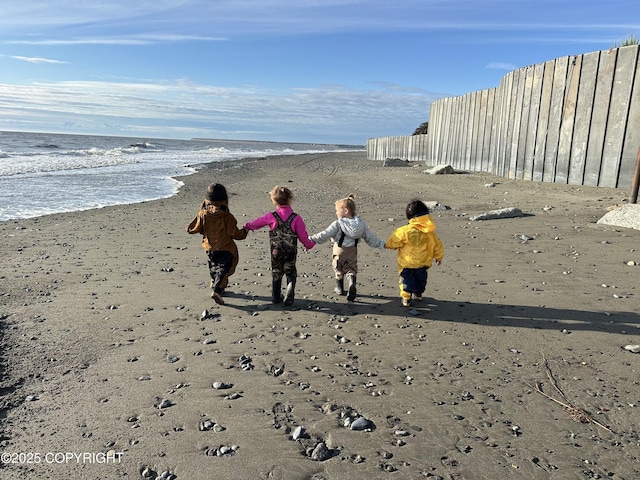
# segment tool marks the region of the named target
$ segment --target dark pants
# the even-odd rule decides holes
[[[228,279],[231,273],[234,261],[233,254],[227,251],[221,251],[212,250],[207,251],[209,271],[212,281],[211,286],[215,292],[222,293],[228,285]]]
[[[284,275],[288,277],[297,277],[296,256],[288,257],[277,257],[273,255],[271,256],[272,276],[273,280],[276,281],[281,280]]]
[[[427,267],[421,267],[419,268],[404,268],[400,273],[400,290],[402,298],[410,298],[412,293],[415,294],[422,295],[426,289],[428,275],[428,271]]]
[[[272,303],[279,303],[283,300],[281,291],[282,287],[282,279],[286,274],[287,293],[285,299],[285,305],[292,305],[295,293],[295,287],[297,275],[296,262],[296,255],[290,255],[285,257],[281,256],[277,256],[272,254],[271,258],[272,272]]]

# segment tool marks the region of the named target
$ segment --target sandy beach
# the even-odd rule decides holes
[[[613,206],[624,201],[628,191],[509,180],[482,173],[426,175],[424,165],[385,167],[357,152],[288,156],[213,164],[186,178],[179,194],[164,200],[0,223],[1,244],[0,271],[2,458],[1,479],[62,479],[171,478],[179,480],[220,479],[525,479],[640,478],[640,355],[623,347],[640,344],[640,231],[595,223]],[[272,209],[267,192],[277,183],[290,187],[296,196],[292,208],[304,218],[310,235],[334,221],[334,201],[354,192],[359,214],[382,240],[406,222],[404,207],[413,197],[441,205],[431,213],[446,249],[443,265],[432,267],[424,300],[404,309],[399,298],[395,252],[359,247],[358,298],[351,304],[335,293],[329,243],[299,253],[296,299],[292,307],[271,304],[267,230],[256,231],[238,243],[240,262],[221,306],[211,300],[205,255],[198,236],[185,233],[211,181],[224,184],[230,194],[230,208],[240,225]],[[471,222],[470,217],[505,207],[521,208],[523,217]]]

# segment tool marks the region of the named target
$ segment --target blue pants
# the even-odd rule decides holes
[[[428,277],[428,267],[420,267],[418,268],[404,268],[400,273],[399,285],[401,297],[410,300],[412,292],[414,294],[422,295],[426,289]]]

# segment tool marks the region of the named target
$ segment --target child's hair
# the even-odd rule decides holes
[[[206,199],[211,202],[222,201],[228,201],[228,195],[226,189],[222,184],[217,183],[213,183],[208,186],[207,190]]]
[[[206,209],[215,202],[228,201],[228,197],[226,189],[222,184],[213,183],[208,186],[206,196],[204,200],[201,205],[201,209]]]
[[[418,217],[424,215],[429,214],[429,210],[427,206],[421,200],[414,199],[407,204],[406,211],[406,215],[407,219]]]
[[[272,201],[273,202],[278,205],[290,205],[293,198],[293,194],[291,190],[286,187],[276,185],[269,193]]]
[[[355,195],[353,194],[349,194],[346,198],[340,199],[335,202],[336,206],[340,205],[346,208],[352,216],[356,214]]]

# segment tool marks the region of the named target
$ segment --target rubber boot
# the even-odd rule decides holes
[[[292,275],[287,275],[287,284],[285,293],[284,304],[285,306],[289,306],[293,304],[295,295],[296,276]]]
[[[282,285],[282,280],[281,278],[277,280],[275,279],[272,280],[272,302],[273,304],[277,304],[281,302],[282,300],[282,295],[281,291]]]
[[[356,296],[356,277],[355,275],[351,275],[347,277],[348,283],[348,288],[347,299],[349,302],[353,302],[355,300]]]
[[[344,296],[346,293],[344,289],[344,279],[342,278],[340,279],[336,279],[336,287],[334,288],[334,292],[339,295]]]
[[[215,303],[220,305],[224,305],[225,303],[222,297],[222,290],[220,289],[218,290],[214,290],[211,295],[211,297],[215,302]]]

